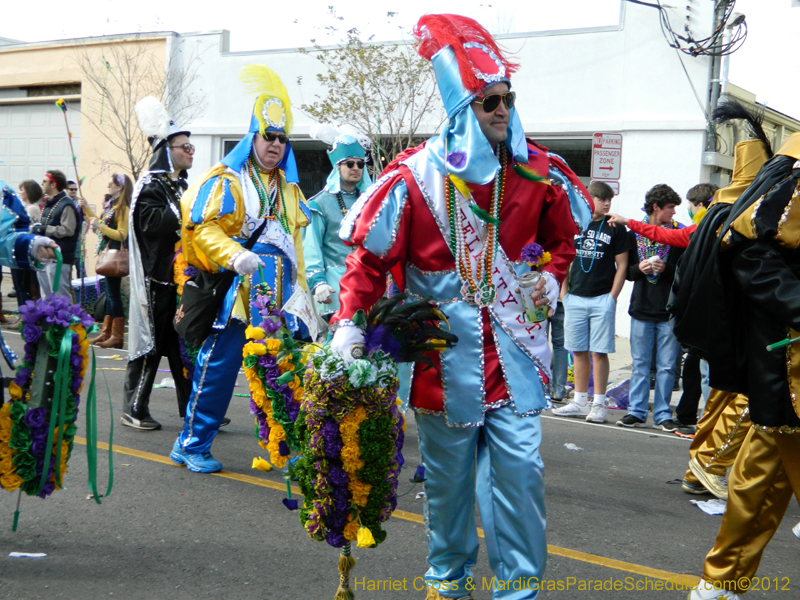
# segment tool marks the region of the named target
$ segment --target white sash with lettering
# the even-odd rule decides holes
[[[274,246],[282,251],[290,261],[292,272],[292,294],[281,310],[291,313],[304,321],[309,328],[317,326],[310,316],[310,310],[306,293],[297,281],[298,269],[293,237],[287,234],[277,219],[269,219],[257,242]],[[254,185],[249,176],[246,162],[239,174],[228,168],[229,173],[237,175],[242,189],[245,208],[245,217],[240,235],[247,240],[260,225],[263,220],[252,215],[258,215],[261,209],[259,197]]]
[[[546,323],[530,323],[526,319],[517,277],[512,264],[499,244],[493,263],[492,282],[497,292],[494,302],[488,306],[488,310],[518,347],[534,360],[539,368],[548,375],[551,352],[546,333]],[[443,177],[425,157],[427,151],[420,151],[405,161],[416,181],[443,235],[448,243],[451,235]],[[456,225],[461,227],[464,234],[465,249],[469,255],[473,276],[478,272],[477,265],[488,234],[486,226],[469,208],[470,202],[456,190],[456,199],[458,210]],[[499,227],[525,226],[524,222],[514,223],[508,222]]]

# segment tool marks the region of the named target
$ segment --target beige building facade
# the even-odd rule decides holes
[[[114,113],[129,110],[132,137],[141,149],[142,141],[129,99],[123,99],[125,73],[125,57],[136,57],[139,67],[147,66],[142,78],[148,81],[163,81],[169,41],[174,34],[145,34],[17,45],[6,39],[0,42],[0,178],[16,189],[25,178],[40,182],[47,169],[61,169],[71,180],[77,180],[68,130],[71,134],[77,171],[83,179],[82,195],[92,206],[101,207],[112,174],[119,172],[132,176],[128,158],[121,137],[125,137],[125,127]],[[88,272],[92,274],[96,237],[90,231],[86,240]],[[111,102],[90,79],[99,74],[101,84],[115,97],[116,107],[112,109]],[[66,102],[67,112],[63,113],[55,103],[60,98]]]

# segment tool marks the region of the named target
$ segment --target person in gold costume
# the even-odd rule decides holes
[[[169,458],[195,472],[208,473],[221,470],[222,466],[209,452],[229,404],[242,358],[246,325],[260,325],[261,315],[251,307],[253,287],[263,280],[273,289],[279,307],[293,296],[301,303],[307,298],[301,229],[309,224],[310,214],[298,184],[297,167],[288,137],[292,126],[290,102],[284,85],[274,72],[262,65],[246,65],[241,78],[251,91],[258,92],[248,132],[233,150],[189,188],[182,198],[182,246],[188,263],[206,272],[235,271],[239,276],[229,289],[209,335],[197,354],[191,393],[183,430],[175,443]],[[287,314],[286,325],[293,333],[301,327],[300,320]],[[254,243],[250,251],[243,246],[249,239]]]
[[[725,280],[724,296],[727,314],[735,316],[737,325],[728,351],[733,376],[727,383],[726,390],[748,395],[751,426],[733,465],[728,482],[728,501],[716,541],[706,558],[701,582],[689,595],[690,600],[736,599],[747,590],[756,573],[764,550],[780,524],[793,495],[800,497],[800,406],[796,399],[800,389],[800,346],[796,341],[773,349],[772,344],[797,337],[800,330],[800,179],[800,134],[793,134],[761,169],[753,182],[736,202],[719,235],[719,266]]]

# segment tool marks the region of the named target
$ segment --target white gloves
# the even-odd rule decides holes
[[[51,238],[44,236],[36,236],[31,244],[31,254],[39,261],[43,264],[55,259],[54,249],[58,248],[57,244]]]
[[[339,355],[344,360],[345,364],[349,366],[359,356],[353,356],[353,347],[364,346],[364,333],[360,328],[354,325],[340,325],[336,331],[331,341],[331,349]],[[357,349],[356,354],[359,354]]]
[[[254,272],[258,269],[259,265],[263,267],[264,264],[255,253],[245,250],[234,259],[232,267],[240,276],[248,275]]]
[[[313,292],[313,296],[314,300],[318,303],[325,304],[331,304],[332,302],[331,294],[336,292],[330,285],[320,283],[314,287]]]
[[[560,292],[560,286],[554,275],[547,271],[543,271],[542,274],[544,276],[545,280],[546,297],[548,298],[549,302],[548,306],[552,308],[555,312]]]

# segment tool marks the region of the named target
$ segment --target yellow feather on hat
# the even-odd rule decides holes
[[[274,71],[263,65],[251,64],[242,67],[240,78],[247,92],[259,94],[252,112],[259,122],[259,133],[263,136],[268,128],[281,129],[288,135],[291,131],[293,124],[291,109],[291,102],[284,84]]]

